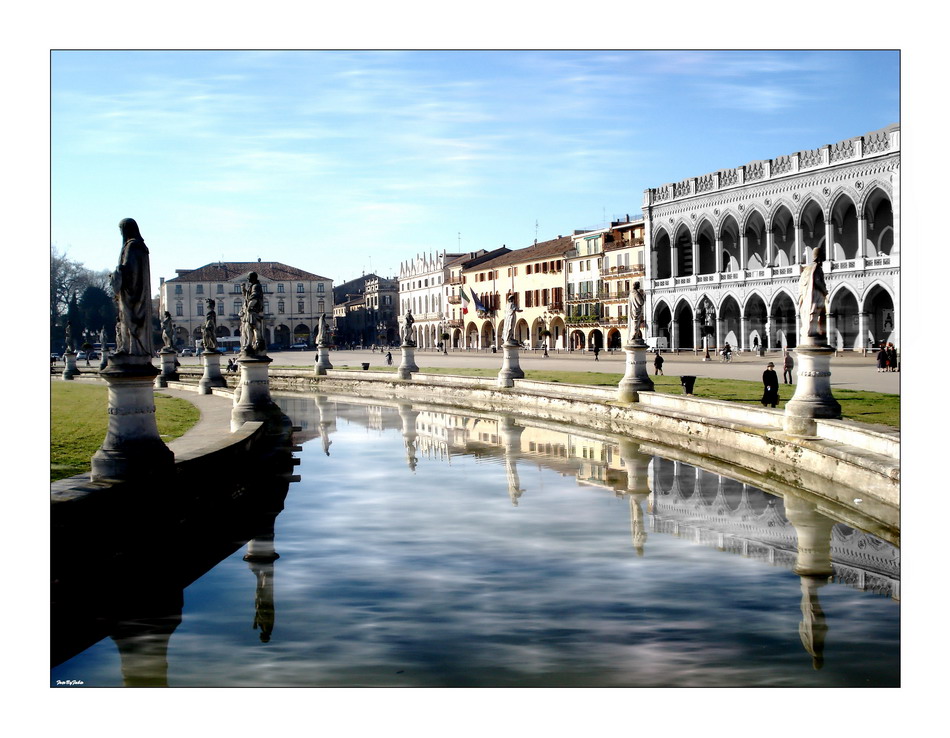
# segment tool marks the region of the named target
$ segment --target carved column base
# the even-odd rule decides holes
[[[841,406],[831,393],[831,381],[830,360],[835,350],[828,346],[800,346],[794,350],[798,357],[798,382],[793,397],[786,403],[783,424],[785,432],[799,436],[813,436],[817,433],[815,419],[836,419],[841,417]]]
[[[239,382],[240,392],[239,399],[232,408],[231,423],[232,432],[238,430],[246,421],[259,421],[280,426],[289,425],[290,421],[272,400],[269,389],[269,365],[273,360],[268,356],[250,357],[243,354],[236,360],[240,366],[240,378]]]
[[[397,376],[401,379],[407,380],[411,378],[411,374],[419,371],[419,367],[416,364],[414,358],[414,345],[404,344],[400,347],[402,356],[400,365],[397,369]]]
[[[646,359],[647,344],[641,341],[636,343],[629,343],[623,348],[627,356],[625,374],[618,386],[618,400],[622,402],[637,402],[639,391],[654,391],[654,383],[650,378],[647,370]]]
[[[227,382],[221,371],[220,365],[221,353],[217,351],[204,351],[201,355],[204,371],[203,375],[199,381],[198,385],[199,389],[199,394],[211,394],[211,389],[216,387],[221,388],[227,387]]]
[[[498,387],[514,387],[514,379],[524,378],[525,375],[520,366],[520,358],[519,345],[506,343],[502,345],[503,353],[503,361],[502,368],[498,375]]]
[[[65,380],[71,380],[80,374],[80,372],[76,365],[76,358],[77,354],[74,352],[67,352],[64,356],[65,367],[61,377]]]
[[[127,357],[123,365],[117,366],[112,356],[108,368],[99,374],[108,383],[108,408],[109,418],[106,437],[101,447],[93,456],[91,462],[91,477],[93,481],[112,480],[154,479],[164,474],[171,474],[174,469],[174,455],[159,436],[155,415],[153,384],[158,371],[148,361],[148,357]]]
[[[319,345],[318,348],[315,363],[315,375],[322,376],[326,375],[327,371],[334,368],[329,359],[329,348],[325,345]]]

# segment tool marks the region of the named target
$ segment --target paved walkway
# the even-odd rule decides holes
[[[195,391],[183,390],[171,388],[161,388],[158,392],[189,401],[197,407],[200,413],[199,421],[183,435],[167,444],[176,456],[193,451],[221,439],[222,435],[230,433],[230,422],[233,403],[230,398],[213,394],[202,395]]]
[[[692,375],[699,377],[728,378],[759,381],[768,361],[773,361],[781,378],[781,353],[773,352],[761,358],[749,353],[735,357],[730,364],[722,364],[715,358],[709,362],[704,362],[701,355],[664,353],[664,373],[671,376]],[[877,373],[875,356],[846,353],[832,359],[832,387],[859,389],[900,395],[900,373]],[[545,359],[538,351],[521,351],[520,360],[523,369],[545,369],[567,371],[593,371],[623,373],[625,368],[625,354],[621,351],[600,354],[599,361],[595,361],[591,353],[552,353]],[[501,368],[503,354],[487,352],[450,351],[448,355],[426,350],[416,350],[416,363],[421,367],[470,368]],[[385,366],[384,354],[367,349],[352,351],[330,351],[330,359],[336,369],[345,366],[356,367],[368,361],[371,369]],[[314,368],[315,350],[272,352],[273,366],[297,366]],[[200,360],[194,357],[184,357],[179,359],[184,366],[198,366]],[[398,365],[401,355],[398,349],[392,351],[394,363]],[[653,373],[653,355],[648,353],[648,370]]]

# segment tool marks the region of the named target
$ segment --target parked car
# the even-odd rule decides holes
[[[182,350],[180,355],[183,357],[191,357],[195,355],[195,353],[193,349],[187,347],[183,349]]]
[[[305,342],[296,342],[291,346],[291,350],[305,350],[308,348],[308,344]]]
[[[77,360],[84,360],[88,357],[85,351],[79,351],[77,355]]]

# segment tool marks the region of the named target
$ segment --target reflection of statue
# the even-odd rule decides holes
[[[627,343],[641,342],[643,338],[641,327],[643,323],[643,309],[645,298],[645,293],[640,287],[639,281],[636,281],[629,293],[627,306],[628,328],[628,332]]]
[[[65,333],[66,353],[75,353],[71,324],[67,322],[65,328]]]
[[[162,321],[162,333],[164,345],[165,348],[173,348],[174,344],[174,326],[173,328],[170,312],[166,310],[164,313]]]
[[[116,339],[116,353],[137,356],[153,356],[152,342],[149,252],[133,219],[128,218],[121,221],[119,225],[124,240],[119,264],[112,275],[112,285],[118,309],[118,331]]]
[[[212,352],[217,350],[216,330],[217,330],[216,322],[215,301],[212,299],[207,299],[208,310],[206,314],[206,318],[203,329],[203,346],[205,351]]]
[[[811,577],[801,577],[801,587],[802,595],[801,604],[802,620],[799,625],[799,631],[801,642],[808,653],[812,656],[813,668],[817,670],[822,668],[824,661],[823,653],[825,639],[828,629],[825,616],[818,597],[818,589],[826,583],[828,579],[823,579]]]
[[[523,312],[517,308],[514,294],[509,294],[507,303],[503,326],[503,345],[516,345],[515,331],[516,313]]]
[[[414,346],[415,344],[413,338],[413,330],[412,328],[415,321],[411,313],[408,309],[405,317],[404,328],[403,344],[409,346]]]
[[[824,345],[826,341],[826,306],[827,290],[821,264],[823,257],[823,250],[819,247],[813,250],[813,262],[802,269],[799,284],[798,304],[800,321],[800,339],[802,344],[817,344]]]
[[[317,339],[317,346],[327,346],[327,323],[325,314],[321,314],[318,324]]]
[[[251,272],[248,277],[248,282],[242,285],[242,293],[244,297],[243,315],[242,324],[247,327],[242,332],[242,351],[251,354],[263,353],[266,349],[266,342],[264,338],[263,323],[263,289],[260,283],[256,272]]]

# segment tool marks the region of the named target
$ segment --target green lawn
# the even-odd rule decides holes
[[[55,381],[51,383],[51,444],[50,477],[53,481],[89,471],[91,467],[91,457],[101,445],[105,437],[108,423],[108,391],[105,385]],[[155,394],[156,417],[159,433],[166,442],[179,437],[199,420],[199,410],[189,401],[160,394]]]
[[[872,424],[878,424],[896,428],[900,428],[900,396],[869,391],[842,389],[833,389],[834,396],[842,406],[842,418]],[[705,398],[759,405],[762,393],[762,383],[754,381],[698,377],[694,389],[694,396]],[[530,380],[596,386],[616,387],[624,374],[619,373],[525,370],[525,378]],[[446,368],[420,367],[420,373],[447,374],[483,377],[497,377],[498,370],[489,368]],[[682,395],[682,388],[678,376],[651,376],[657,392]],[[781,409],[794,393],[794,387],[782,384],[779,389],[780,402],[777,408]],[[373,367],[374,371],[396,371],[394,367]],[[341,366],[340,369],[359,370],[358,366]]]

